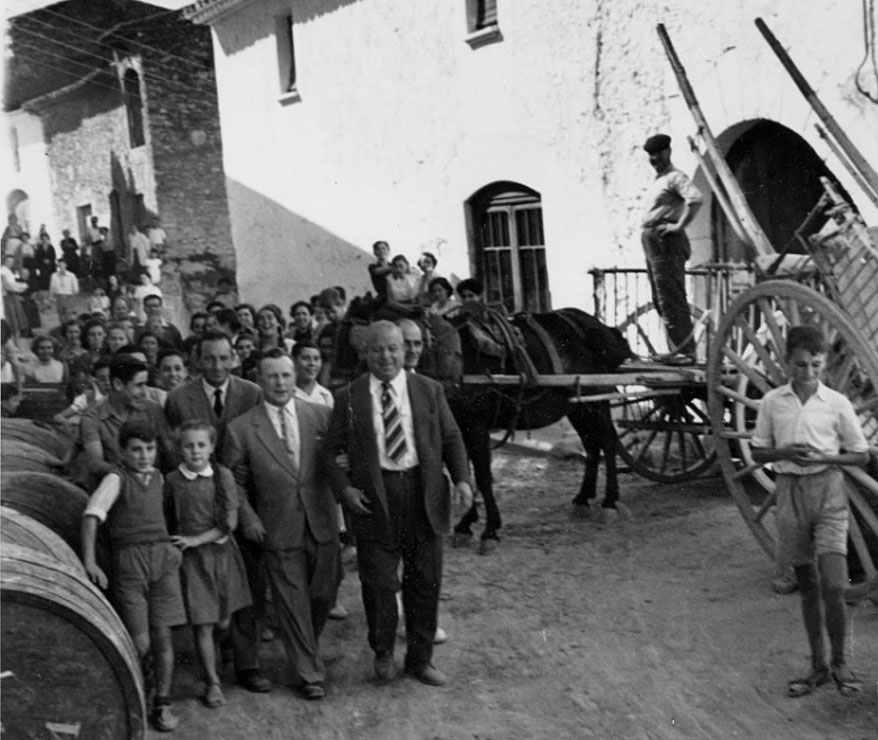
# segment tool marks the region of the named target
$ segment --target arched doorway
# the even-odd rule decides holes
[[[551,309],[551,302],[546,265],[541,199],[539,192],[518,183],[503,181],[493,183],[477,191],[467,202],[470,225],[471,256],[475,275],[485,286],[485,299],[488,303],[501,304],[509,311],[547,311]]]
[[[24,231],[29,231],[29,197],[27,193],[20,189],[14,189],[8,193],[6,200],[6,216],[14,215],[17,217],[19,225]]]
[[[795,238],[795,232],[821,196],[823,191],[819,178],[824,176],[835,182],[836,178],[807,142],[792,130],[772,121],[762,119],[735,127],[742,130],[726,148],[725,158],[737,180],[749,206],[776,252],[802,253],[802,248]],[[747,261],[747,250],[734,233],[717,201],[713,198],[711,216],[712,234],[716,261]]]

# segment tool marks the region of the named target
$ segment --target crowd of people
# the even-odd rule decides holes
[[[357,553],[377,678],[383,682],[394,678],[393,644],[401,617],[407,626],[406,671],[428,685],[442,685],[446,678],[432,664],[432,645],[446,639],[437,622],[442,534],[449,524],[443,461],[471,502],[464,446],[438,383],[418,376],[408,389],[404,373],[414,373],[424,346],[420,328],[411,320],[376,325],[381,331],[367,339],[367,360],[373,376],[395,382],[400,423],[397,433],[409,445],[397,461],[381,435],[373,440],[383,477],[379,484],[358,480],[363,462],[344,426],[331,428],[330,416],[341,381],[331,373],[339,324],[346,312],[346,291],[338,285],[290,305],[288,322],[279,306],[240,303],[226,284],[203,312],[194,313],[186,334],[165,319],[163,295],[143,267],[141,292],[118,273],[94,280],[85,313],[59,302],[60,326],[50,332],[32,331],[32,359],[19,364],[13,352],[4,352],[4,391],[23,382],[66,384],[69,404],[55,419],[76,441],[79,452],[69,472],[92,495],[83,523],[83,561],[90,578],[109,593],[140,654],[152,695],[151,723],[161,731],[177,726],[168,700],[174,667],[172,628],[188,622],[193,628],[204,682],[199,694],[209,708],[225,704],[217,666],[216,639],[232,660],[238,684],[255,693],[272,689],[260,668],[258,644],[266,636],[266,603],[269,598],[300,693],[307,699],[323,698],[325,673],[317,642],[326,619],[347,616],[337,599],[342,547]],[[435,274],[436,257],[423,254],[418,272],[400,255],[389,261],[387,242],[377,242],[369,272],[379,300],[405,312],[444,314],[458,303],[448,280]],[[426,503],[400,522],[392,512],[401,498],[416,495]],[[109,534],[111,559],[100,563],[97,533],[102,526]],[[385,495],[395,497],[386,513],[362,528],[364,512],[378,513]],[[440,417],[419,420],[412,404],[443,409]],[[337,448],[328,463],[317,440],[327,440],[332,430]],[[9,322],[3,321],[3,347],[16,347]],[[475,281],[462,282],[469,299]]]

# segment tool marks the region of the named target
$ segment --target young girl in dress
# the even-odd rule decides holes
[[[242,558],[231,534],[236,527],[238,502],[234,478],[228,469],[212,461],[217,432],[208,422],[189,419],[178,428],[180,450],[183,463],[165,479],[165,498],[172,543],[182,550],[181,584],[189,622],[192,626],[206,684],[199,693],[206,706],[213,708],[225,704],[216,665],[214,628],[226,629],[232,613],[249,605],[251,600]]]

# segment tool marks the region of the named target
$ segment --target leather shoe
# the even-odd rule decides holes
[[[427,685],[436,687],[445,686],[448,682],[447,676],[430,663],[426,663],[416,667],[406,667],[406,674],[412,677]]]
[[[303,698],[310,701],[325,699],[326,692],[322,684],[318,682],[313,683],[306,683],[300,687],[300,692]]]
[[[261,674],[258,669],[249,669],[247,670],[239,671],[237,675],[237,683],[249,692],[258,693],[267,693],[271,691],[271,682]]]
[[[383,653],[385,654],[376,655],[374,663],[374,673],[379,682],[390,682],[397,674],[397,668],[392,653]]]

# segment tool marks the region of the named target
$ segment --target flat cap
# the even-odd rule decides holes
[[[671,137],[664,134],[655,134],[657,135],[650,136],[643,145],[643,149],[650,154],[654,154],[668,148],[671,143]]]

